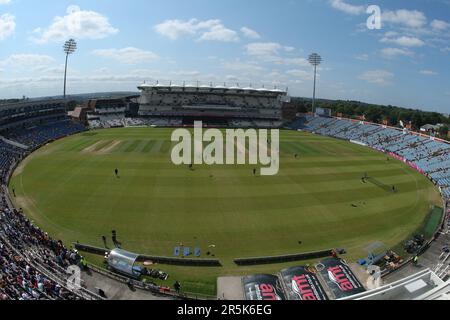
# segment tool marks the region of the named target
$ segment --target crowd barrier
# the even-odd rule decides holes
[[[200,259],[178,258],[164,257],[160,256],[146,255],[140,254],[137,261],[141,262],[150,261],[161,264],[170,265],[185,266],[208,267],[220,267],[221,265],[220,261],[216,259]],[[74,243],[74,246],[77,250],[93,254],[104,256],[110,249],[101,248],[93,246],[77,243]]]
[[[239,258],[234,260],[235,264],[240,266],[259,265],[267,264],[280,263],[299,261],[313,259],[319,259],[331,256],[333,249],[329,249],[327,250],[304,253],[295,254],[279,256],[256,257],[250,258]]]

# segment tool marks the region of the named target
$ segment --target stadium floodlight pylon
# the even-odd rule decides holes
[[[68,57],[75,52],[77,48],[77,44],[75,40],[73,39],[68,39],[70,40],[66,41],[63,47],[64,51],[66,54],[65,66],[64,81],[64,93],[63,91],[64,100],[66,100],[66,89],[67,73]]]
[[[319,54],[315,53],[312,53],[308,58],[308,60],[310,63],[314,68],[314,83],[313,94],[312,111],[313,115],[315,115],[316,89],[316,83],[317,71],[317,67],[321,64],[322,60],[322,58]]]

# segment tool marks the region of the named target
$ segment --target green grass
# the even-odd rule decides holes
[[[425,237],[430,238],[438,231],[438,229],[442,222],[443,215],[444,213],[442,208],[441,207],[437,207],[432,210],[429,218],[427,222],[424,226],[424,233]]]
[[[135,128],[131,129],[112,129],[76,135],[45,146],[26,159],[16,171],[10,185],[16,189],[16,205],[23,208],[26,214],[47,232],[69,244],[76,241],[102,247],[101,235],[110,236],[111,230],[116,229],[125,249],[140,253],[171,256],[174,247],[181,242],[186,246],[202,248],[204,258],[210,244],[216,245],[212,252],[224,265],[220,268],[191,268],[171,266],[158,266],[172,275],[166,286],[177,280],[184,282],[184,290],[210,294],[215,294],[216,278],[221,275],[238,275],[278,271],[284,267],[301,264],[294,263],[249,267],[238,267],[231,262],[235,258],[287,254],[339,247],[347,248],[349,260],[355,260],[366,255],[364,248],[373,241],[381,241],[390,247],[396,246],[417,230],[427,219],[431,205],[440,205],[439,194],[431,182],[399,161],[387,161],[384,155],[344,141],[296,132],[281,132],[281,148],[280,171],[277,176],[253,177],[252,166],[196,166],[193,172],[185,166],[174,166],[170,159],[172,129]],[[370,183],[363,184],[360,179],[365,172],[385,185],[396,185],[398,192],[394,194]],[[113,173],[116,167],[120,169],[121,179],[116,179]],[[300,159],[293,158],[296,153],[301,155]]]

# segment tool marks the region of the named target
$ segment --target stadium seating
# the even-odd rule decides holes
[[[220,86],[216,87],[212,86],[178,86],[170,85],[166,86],[159,84],[153,85],[144,84],[138,87],[141,91],[141,95],[139,99],[139,104],[138,115],[142,117],[201,117],[205,116],[213,118],[222,118],[228,120],[249,120],[260,119],[262,122],[261,127],[276,127],[279,123],[272,123],[281,120],[281,112],[282,102],[288,99],[287,93],[280,90],[274,90],[230,87]]]
[[[39,271],[29,263],[30,260],[26,258],[27,250],[29,255],[33,249],[40,252],[35,257],[44,265],[46,269],[53,269],[65,266],[66,254],[69,259],[79,257],[76,253],[67,251],[61,244],[55,242],[49,238],[42,232],[31,224],[21,213],[4,208],[0,215],[0,276],[0,295],[4,299],[33,300],[48,299],[52,300],[69,299],[80,299],[80,297],[74,294],[56,281]],[[14,247],[20,250],[21,251],[15,251]],[[56,271],[60,274],[64,273],[61,271]],[[8,242],[3,239],[8,239]]]
[[[33,121],[22,123],[13,128],[9,127],[0,134],[0,166],[1,178],[0,201],[0,300],[10,299],[19,300],[64,300],[97,299],[96,295],[84,289],[75,291],[67,287],[67,281],[68,275],[65,270],[70,265],[80,264],[80,257],[77,252],[66,248],[61,242],[52,239],[44,232],[32,224],[21,212],[10,207],[4,192],[9,174],[16,164],[34,149],[38,148],[48,142],[85,130],[83,126],[65,118],[54,119],[44,122],[40,119],[38,125]],[[30,120],[36,119],[30,115]]]
[[[388,128],[373,124],[353,120],[319,117],[306,116],[296,120],[288,126],[290,129],[299,130],[303,130],[323,135],[362,143],[375,149],[395,154],[421,171],[425,174],[439,187],[444,198],[450,198],[450,144],[427,138],[403,130],[392,128]]]
[[[62,121],[52,122],[37,126],[22,128],[13,129],[3,136],[9,139],[20,143],[29,147],[34,148],[38,147],[46,143],[66,136],[71,135],[84,130],[84,125],[74,123],[70,120],[64,120]]]

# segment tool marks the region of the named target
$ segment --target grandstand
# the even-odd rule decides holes
[[[177,85],[173,84],[167,85],[158,83],[154,85],[144,84],[138,87],[141,92],[141,96],[139,100],[139,116],[149,118],[170,118],[182,119],[183,125],[192,125],[194,120],[202,120],[206,124],[218,126],[246,126],[250,123],[257,127],[278,127],[282,125],[282,115],[281,110],[283,103],[290,99],[286,92],[279,89],[269,89],[263,88],[255,89],[250,87],[246,88],[208,85],[204,86]]]
[[[126,118],[128,114],[133,114],[133,106],[137,97],[131,96],[126,96],[126,97],[95,99],[88,100],[85,104],[84,108],[88,110],[87,115],[87,124],[92,128],[114,128],[127,126]]]
[[[159,84],[150,85],[144,83],[137,88],[141,91],[140,97],[131,96],[113,99],[97,99],[88,101],[85,106],[89,111],[87,117],[89,128],[108,128],[148,126],[157,127],[168,127],[191,126],[195,120],[202,120],[205,125],[220,127],[231,127],[248,128],[252,127],[265,128],[278,128],[283,124],[282,117],[282,105],[290,100],[288,93],[278,89],[274,89],[258,88],[260,89],[221,86],[177,85],[172,84],[166,85]]]
[[[71,122],[65,113],[65,105],[62,101],[46,100],[48,101],[16,102],[2,105],[0,112],[0,169],[2,174],[1,178],[0,223],[0,265],[1,269],[0,286],[0,299],[35,300],[47,299],[52,300],[61,300],[98,299],[97,294],[82,290],[76,292],[67,287],[67,275],[64,270],[67,265],[80,263],[80,256],[74,251],[68,250],[63,244],[51,238],[44,232],[35,226],[20,212],[11,207],[4,190],[11,171],[17,164],[21,160],[34,150],[51,141],[85,130],[83,126]]]
[[[444,198],[450,198],[450,145],[449,143],[403,129],[388,127],[370,123],[347,119],[343,119],[324,117],[315,117],[307,115],[304,118],[298,119],[288,126],[290,129],[299,130],[303,130],[314,133],[346,140],[364,145],[383,152],[397,156],[399,160],[403,161],[428,177],[438,186]]]

